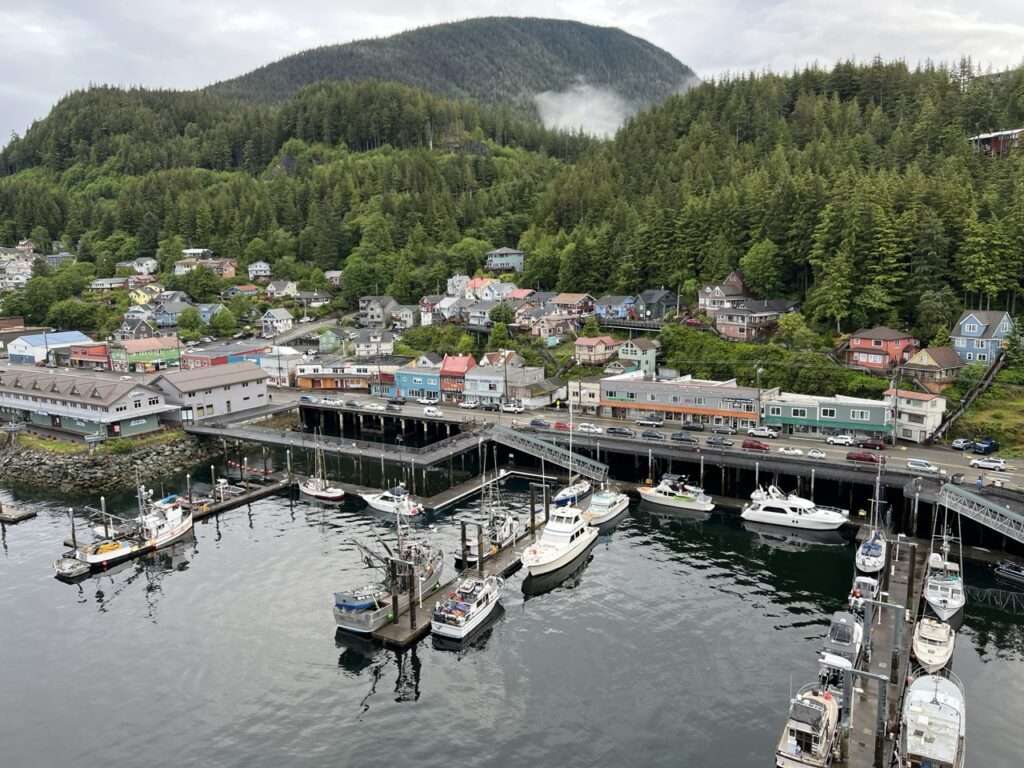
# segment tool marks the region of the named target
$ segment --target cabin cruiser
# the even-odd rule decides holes
[[[571,506],[583,509],[589,504],[590,498],[593,492],[593,485],[587,480],[582,478],[561,489],[552,497],[552,504],[556,507],[564,507]]]
[[[868,537],[858,548],[855,558],[856,567],[858,571],[867,574],[877,573],[885,567],[887,550],[887,543],[884,533],[878,528],[872,529]]]
[[[932,552],[928,556],[924,593],[925,600],[939,619],[947,622],[964,608],[966,600],[961,565],[950,559],[952,545],[959,542],[952,538],[945,529],[941,537],[933,537]]]
[[[361,494],[362,499],[373,509],[382,512],[399,515],[406,518],[415,516],[423,512],[423,505],[413,501],[404,485],[399,485],[378,493]]]
[[[570,563],[585,552],[598,535],[598,531],[584,520],[582,511],[575,507],[561,507],[551,511],[550,517],[541,534],[539,540],[525,549],[520,560],[532,576],[552,572]]]
[[[744,506],[741,516],[743,520],[808,530],[830,531],[840,529],[847,521],[847,513],[836,508],[817,505],[813,502],[793,494],[785,494],[777,486],[771,485],[767,490],[759,488],[751,494],[751,502]]]
[[[965,757],[966,722],[964,689],[960,680],[951,671],[942,676],[922,674],[915,676],[906,689],[901,717],[900,756],[899,768],[922,768],[929,765],[938,768],[963,768]]]
[[[638,491],[642,500],[656,505],[702,512],[711,512],[715,507],[714,501],[700,487],[686,483],[686,477],[679,475],[666,473],[662,476],[658,485],[653,487],[646,486],[640,487]]]
[[[862,651],[863,627],[861,620],[852,613],[841,611],[833,613],[829,629],[819,662],[821,666],[820,675],[824,678],[832,677],[834,673],[850,668],[856,668],[860,663]]]
[[[599,526],[610,522],[626,511],[629,505],[629,497],[624,493],[608,488],[603,488],[593,494],[590,505],[584,514],[589,524],[593,526]]]
[[[450,593],[447,598],[436,603],[433,612],[431,622],[431,631],[435,634],[462,641],[487,620],[498,605],[504,586],[504,580],[496,576],[490,576],[484,579],[476,578],[465,578],[455,591]]]
[[[849,606],[851,611],[859,614],[863,614],[865,600],[878,600],[880,589],[879,581],[875,577],[859,575],[855,577],[849,598]]]
[[[386,544],[381,551],[357,541],[356,545],[362,551],[366,565],[382,572],[383,578],[352,590],[334,593],[333,611],[337,625],[344,630],[367,635],[382,626],[392,617],[393,603],[397,597],[397,613],[402,613],[409,605],[410,599],[417,600],[433,591],[439,583],[443,569],[443,553],[434,547],[425,539],[413,539],[401,516],[397,516],[397,545],[394,553]],[[392,560],[400,564],[394,573],[390,567]],[[413,588],[410,594],[409,573],[411,567]]]
[[[483,560],[487,559],[515,542],[520,534],[520,523],[518,517],[509,509],[502,508],[498,484],[499,476],[496,474],[493,480],[485,485],[480,506],[487,512],[487,523],[485,537],[483,544]],[[456,568],[476,567],[478,560],[478,546],[475,538],[466,542],[466,550],[456,554]]]
[[[1005,560],[998,563],[994,569],[994,573],[997,579],[1024,587],[1024,566],[1012,561]]]
[[[831,765],[839,750],[838,734],[839,728],[839,704],[835,695],[816,682],[802,687],[791,700],[788,718],[776,750],[775,765],[779,768],[824,768]]]
[[[923,669],[929,673],[933,674],[944,668],[951,658],[954,649],[955,639],[955,632],[949,624],[924,616],[915,627],[912,643],[912,648],[916,659]]]

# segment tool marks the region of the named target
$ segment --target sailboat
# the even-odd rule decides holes
[[[881,524],[880,481],[881,464],[876,476],[875,497],[872,501],[872,509],[871,530],[863,543],[859,546],[855,558],[856,567],[859,572],[866,574],[876,574],[884,568],[887,560],[887,540]]]
[[[961,540],[957,537],[953,537],[948,526],[948,507],[946,507],[942,524],[942,535],[938,536],[933,533],[931,551],[928,558],[924,592],[925,600],[939,619],[947,622],[964,608],[966,600],[963,579]],[[957,547],[957,555],[952,555],[952,549]]]
[[[590,501],[590,497],[593,492],[593,487],[589,480],[582,478],[574,481],[572,464],[573,450],[573,436],[575,429],[573,419],[572,403],[570,401],[569,406],[569,451],[570,455],[569,480],[569,485],[559,490],[552,498],[552,504],[557,507],[565,507],[569,506],[576,507],[581,510],[586,508]]]
[[[314,432],[314,473],[300,484],[301,493],[308,497],[323,501],[334,502],[341,501],[345,495],[344,490],[339,487],[331,485],[326,475],[326,462],[323,448],[319,440],[319,432]]]
[[[487,524],[484,544],[483,559],[486,560],[504,548],[515,542],[520,532],[519,518],[509,509],[502,509],[499,484],[500,476],[497,464],[497,449],[494,448],[494,478],[484,484],[481,507],[487,514]],[[472,568],[478,564],[478,554],[475,540],[467,543],[466,556],[464,560],[459,552],[456,556],[456,568]]]

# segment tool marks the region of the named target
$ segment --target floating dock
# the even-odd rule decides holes
[[[0,523],[9,525],[14,524],[36,517],[37,511],[23,507],[5,506],[0,502]]]

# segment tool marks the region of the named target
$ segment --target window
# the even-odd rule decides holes
[[[978,353],[976,359],[979,361],[987,361],[988,355],[987,357],[987,353]]]
[[[955,341],[955,346],[958,347],[965,347],[966,345],[966,340],[962,338],[956,338]]]
[[[137,399],[133,400],[133,407],[136,408],[140,408],[142,405],[142,400],[140,399]]]
[[[807,418],[807,412],[806,408],[792,408],[792,417],[797,418]]]
[[[873,339],[872,342],[872,346],[875,347],[882,347],[883,343],[882,344],[882,340],[877,339]]]
[[[781,416],[781,407],[777,406],[770,406],[768,410],[770,416]]]
[[[836,416],[836,408],[822,408],[820,412],[822,418],[827,418],[834,419]]]
[[[148,405],[153,406],[155,406],[159,404],[159,398],[157,397],[150,397],[148,400]]]
[[[974,357],[973,353],[969,352],[967,353],[966,354],[966,360],[969,361],[973,361]]]
[[[868,410],[858,409],[852,409],[850,412],[850,419],[854,421],[865,421],[865,422],[870,420],[870,414]]]
[[[656,402],[657,398],[655,393],[649,393],[648,398],[649,402]]]
[[[976,339],[974,345],[974,349],[984,349],[986,346],[986,342],[980,339]]]
[[[693,404],[697,406],[701,406],[705,405],[705,398],[703,397],[695,397],[693,403]]]
[[[978,333],[978,326],[973,323],[969,323],[964,326],[964,332],[968,334]]]

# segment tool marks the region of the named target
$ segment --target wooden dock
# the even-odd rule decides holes
[[[37,511],[22,507],[17,507],[9,505],[5,507],[1,502],[0,504],[0,523],[7,525],[15,524],[36,517]]]
[[[270,482],[258,484],[252,484],[249,489],[240,494],[226,498],[222,501],[210,503],[206,505],[196,506],[193,510],[193,519],[197,520],[244,506],[258,500],[283,493],[296,484],[296,477],[286,478],[274,479]]]

